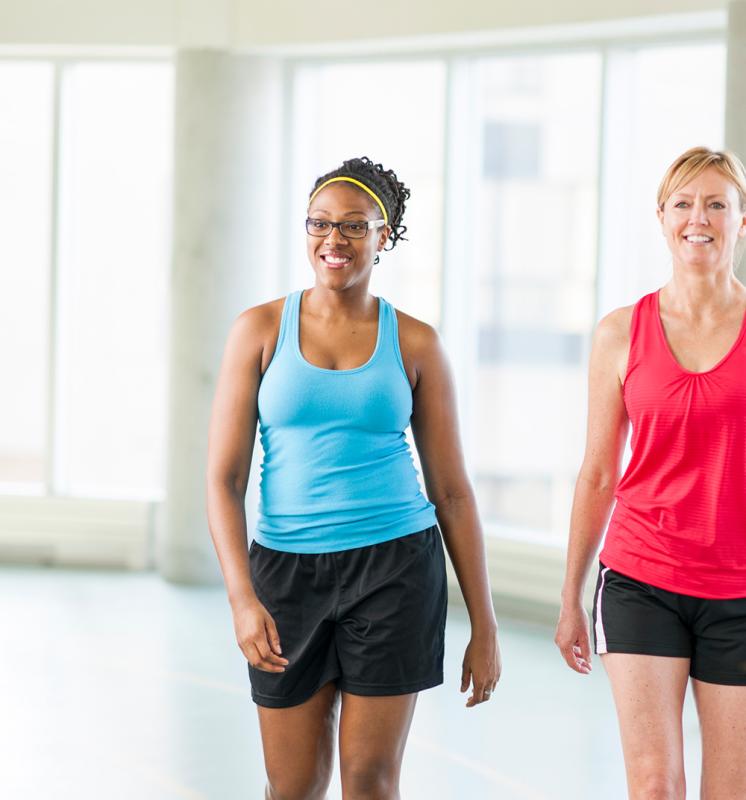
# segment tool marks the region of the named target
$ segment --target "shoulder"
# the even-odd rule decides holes
[[[624,346],[629,343],[630,329],[634,305],[630,305],[615,309],[600,320],[596,327],[594,338],[594,345],[609,348]]]
[[[437,350],[441,347],[439,334],[434,327],[395,308],[399,331],[400,345],[411,353],[420,355]]]
[[[630,328],[634,305],[630,305],[616,309],[602,318],[597,325],[593,339],[593,344],[590,363],[590,373],[592,382],[596,380],[612,381],[616,384],[623,385],[627,371],[630,345]]]
[[[403,312],[395,310],[397,318],[399,333],[399,343],[404,367],[413,389],[417,387],[423,374],[433,373],[447,368],[446,358],[439,333],[434,327]]]
[[[271,331],[275,326],[279,326],[286,298],[282,297],[244,310],[236,319],[233,326],[234,331],[247,336],[257,336]]]
[[[276,346],[284,305],[287,298],[282,297],[247,309],[237,316],[233,324],[228,339],[228,348],[248,359],[260,358],[263,372]]]

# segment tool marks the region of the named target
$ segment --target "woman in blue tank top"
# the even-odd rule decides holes
[[[442,683],[446,580],[440,530],[454,566],[470,617],[473,632],[463,660],[461,692],[471,689],[467,707],[488,700],[500,675],[500,658],[476,504],[463,464],[451,377],[435,330],[369,293],[369,278],[382,250],[395,246],[406,229],[401,221],[409,191],[390,170],[361,157],[318,179],[311,193],[306,224],[308,257],[315,274],[314,288],[244,311],[228,337],[212,413],[208,473],[208,507],[210,528],[226,582],[238,643],[248,662],[253,698],[258,708],[268,778],[267,799],[315,800],[327,796],[338,726],[341,776],[345,798],[397,798],[401,761],[418,692]],[[244,501],[257,423],[263,451],[259,524],[248,547]],[[411,425],[421,462],[428,497],[422,494],[404,432]]]

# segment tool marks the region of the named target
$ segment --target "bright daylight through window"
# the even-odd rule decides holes
[[[164,453],[168,285],[170,242],[172,65],[165,63],[76,62],[57,64],[38,62],[0,62],[0,103],[14,112],[0,117],[0,218],[6,221],[0,241],[0,354],[9,379],[0,397],[0,486],[9,493],[48,492],[64,495],[135,498],[158,497],[162,491]],[[59,77],[59,97],[55,98],[55,71]],[[50,286],[57,290],[50,305]]]

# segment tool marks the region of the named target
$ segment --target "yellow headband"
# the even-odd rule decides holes
[[[344,176],[340,176],[331,178],[320,185],[312,194],[309,200],[309,205],[320,191],[330,184],[336,182],[342,181],[352,183],[365,191],[374,200],[381,210],[385,224],[388,225],[388,216],[383,203],[379,197],[367,186],[361,182],[353,178]]]

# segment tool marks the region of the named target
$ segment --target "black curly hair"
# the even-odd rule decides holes
[[[340,167],[318,178],[315,182],[309,197],[324,183],[332,178],[349,177],[361,182],[370,188],[381,200],[386,210],[391,231],[386,250],[392,250],[400,239],[407,240],[404,234],[407,230],[402,221],[410,191],[397,177],[393,170],[385,170],[382,164],[373,162],[367,156],[346,159]]]

